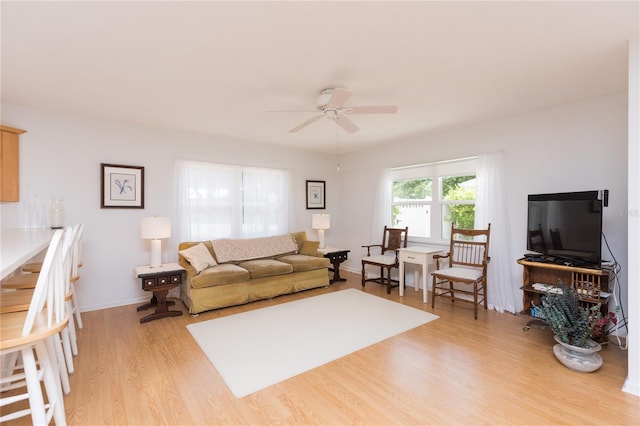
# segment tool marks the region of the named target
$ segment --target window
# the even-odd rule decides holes
[[[471,175],[440,177],[439,179],[441,191],[440,203],[441,207],[441,219],[440,223],[442,224],[441,233],[443,239],[450,239],[450,232],[452,222],[457,228],[468,229],[473,229],[475,217],[475,197],[476,195],[475,174]]]
[[[450,229],[452,221],[458,227],[471,230],[474,226],[475,212],[475,161],[467,159],[462,161],[447,163],[440,163],[392,170],[390,174],[391,178],[391,222],[394,227],[409,227],[409,236],[411,240],[420,242],[426,240],[448,240],[450,236]]]
[[[425,238],[430,238],[431,234],[430,220],[431,214],[433,181],[430,179],[415,179],[395,180],[392,184],[392,223],[394,227],[409,226],[410,235]]]
[[[194,161],[179,161],[177,165],[178,177],[178,214],[182,239],[193,241],[222,238],[246,238],[282,234],[289,231],[289,175],[287,171],[272,169],[247,167]]]

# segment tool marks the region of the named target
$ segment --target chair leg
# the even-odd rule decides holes
[[[363,261],[362,266],[362,271],[361,280],[362,278],[361,284],[364,289],[365,285],[365,265]]]
[[[387,271],[387,294],[390,294],[391,292],[392,285],[391,280],[391,269],[390,267]]]
[[[74,286],[75,287],[73,283],[71,283],[72,285],[72,305],[74,310],[75,316],[75,321],[77,325],[78,329],[82,329],[83,327],[79,305],[77,301],[77,300],[76,294]]]
[[[71,343],[69,327],[67,326],[60,332],[60,336],[62,347],[63,355],[63,359],[66,363],[66,372],[69,374],[73,374],[74,372],[73,358],[71,346]]]
[[[78,355],[77,341],[77,337],[75,325],[74,309],[71,300],[66,302],[66,307],[69,319],[68,329],[69,331],[70,343],[71,347],[71,351],[74,356]]]
[[[51,361],[52,365],[56,367],[56,371],[59,375],[56,377],[59,388],[60,386],[63,393],[67,396],[70,392],[70,386],[67,367],[65,363],[65,358],[62,347],[61,335],[60,334],[49,337],[45,342],[45,347],[48,352],[50,361]]]
[[[477,282],[474,282],[474,295],[473,293],[474,299],[474,319],[477,320],[478,302],[478,287]]]
[[[56,355],[49,355],[44,342],[41,341],[36,343],[36,352],[40,366],[40,368],[44,370],[43,375],[43,380],[48,401],[49,401],[49,410],[53,410],[53,418],[56,425],[66,425],[66,420],[63,396],[61,386],[55,374],[55,359],[51,359]]]
[[[431,306],[433,310],[435,306],[435,299],[436,291],[435,293],[436,285],[436,277],[434,276],[432,276],[432,289]]]
[[[487,288],[486,281],[483,281],[482,286],[484,302],[484,307],[486,311],[488,308],[487,292]]]
[[[38,376],[37,367],[33,351],[33,347],[30,347],[22,349],[22,359],[27,389],[32,421],[34,425],[40,425],[49,424],[46,420],[46,412],[42,393]],[[45,368],[42,363],[41,364],[41,368]]]

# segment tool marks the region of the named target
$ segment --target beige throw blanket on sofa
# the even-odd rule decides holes
[[[220,239],[211,241],[217,260],[220,263],[239,261],[261,258],[296,252],[298,249],[296,242],[290,234],[285,235],[244,239]]]

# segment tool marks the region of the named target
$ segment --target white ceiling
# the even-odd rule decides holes
[[[325,118],[294,134],[287,131],[315,114],[308,112],[270,112],[279,109],[312,108],[321,89],[332,86],[348,87],[353,93],[348,105],[398,104],[399,110],[395,115],[352,115],[352,121],[362,129],[350,135],[340,130],[340,153],[352,152],[368,144],[388,142],[627,89],[627,40],[639,30],[639,1],[567,2],[303,2],[168,2],[15,2],[1,1],[2,102],[167,128],[182,129],[329,153],[336,151],[336,126]]]

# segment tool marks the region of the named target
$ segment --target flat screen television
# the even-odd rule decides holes
[[[551,261],[577,266],[600,266],[601,262],[602,232],[602,209],[603,205],[599,191],[585,191],[577,192],[528,195],[527,250],[542,255],[546,261]]]

